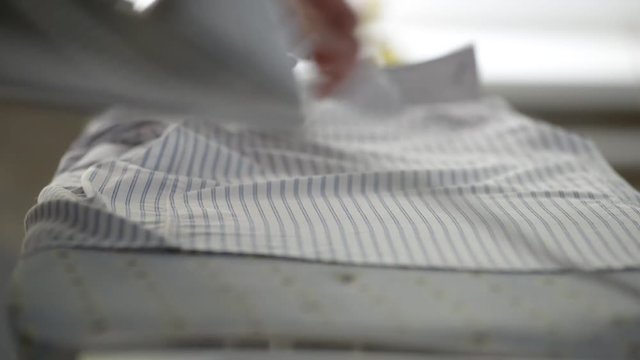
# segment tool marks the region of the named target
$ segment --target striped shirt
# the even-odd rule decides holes
[[[326,100],[308,104],[306,123],[299,128],[277,134],[193,119],[160,119],[126,111],[110,112],[95,120],[63,159],[54,181],[41,192],[38,205],[27,215],[27,252],[54,247],[74,247],[112,249],[156,249],[268,256],[336,263],[425,268],[517,271],[571,269],[616,269],[640,266],[640,195],[611,169],[591,142],[554,126],[520,115],[499,99],[484,98],[433,104],[419,101],[395,102],[405,96],[394,87],[393,76],[371,69],[368,83],[359,85],[364,97],[340,101]]]

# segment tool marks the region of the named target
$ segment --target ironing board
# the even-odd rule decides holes
[[[118,252],[58,249],[40,252],[22,259],[14,272],[10,289],[9,314],[22,357],[26,359],[71,359],[84,350],[194,349],[204,348],[229,352],[255,351],[272,356],[274,351],[296,352],[341,351],[350,356],[355,352],[367,356],[400,359],[402,354],[448,358],[452,356],[522,358],[640,359],[640,275],[639,271],[525,273],[469,272],[347,266],[258,257],[149,252]]]
[[[109,194],[94,207],[76,211],[69,200],[84,201],[98,198],[84,190],[103,191],[109,178],[114,181],[113,187],[132,194],[117,178],[108,176],[96,186],[83,186],[81,180],[94,178],[86,170],[94,160],[121,157],[119,151],[102,153],[101,149],[135,150],[130,144],[144,144],[158,138],[153,131],[139,132],[111,126],[106,117],[106,128],[99,127],[63,159],[60,176],[40,194],[40,204],[27,220],[29,240],[25,244],[27,251],[14,272],[9,305],[11,324],[23,359],[70,359],[87,351],[185,350],[204,349],[215,352],[206,359],[290,358],[319,359],[511,358],[640,359],[640,271],[561,271],[546,266],[484,267],[503,271],[466,271],[441,269],[480,269],[449,262],[435,270],[436,262],[366,262],[387,267],[333,264],[339,258],[297,255],[297,260],[284,260],[288,253],[261,252],[272,257],[255,257],[234,248],[203,248],[210,253],[196,253],[191,238],[165,232],[168,221],[158,221],[162,229],[124,228],[125,219],[136,221],[136,211],[119,213],[116,198]],[[422,95],[441,102],[472,98],[478,88],[472,48],[434,62],[393,70],[407,101],[427,104]],[[454,105],[440,116],[428,117],[437,126],[463,126],[483,121],[512,119],[501,136],[519,129],[537,129],[530,141],[532,153],[549,129],[525,120],[498,102],[488,102],[475,111],[473,105]],[[595,205],[593,193],[614,199],[628,187],[612,173],[595,149],[582,154],[589,160],[584,180],[595,181],[605,172],[606,191],[590,186],[583,206]],[[370,110],[388,106],[372,99],[389,99],[382,84],[364,72],[357,92],[348,101]],[[582,239],[585,247],[598,240],[604,249],[609,244],[595,223],[583,224],[568,216],[578,234],[565,240]],[[626,229],[628,233],[611,233],[612,242],[633,237],[634,215],[619,209],[627,218],[598,219],[608,229]],[[522,201],[527,212],[522,227],[536,233],[536,220],[547,230],[550,222],[564,230],[561,219],[536,217],[529,204]],[[627,263],[614,262],[583,268],[602,269],[637,268],[633,252],[618,250]],[[528,235],[504,207],[517,200],[512,196],[499,205],[507,223],[513,223],[513,238]],[[506,189],[523,185],[512,182],[511,157],[498,168]],[[175,175],[172,159],[162,169],[162,155],[150,169],[164,178]],[[460,218],[449,214],[455,233],[463,234],[459,218],[469,222],[469,233],[474,233],[472,217],[461,212]],[[344,121],[330,110],[323,118],[322,129],[335,129]],[[204,225],[204,241],[216,240],[227,228]],[[185,200],[185,218],[166,217],[174,224],[188,224],[176,220],[191,219],[188,198],[177,191],[173,199]],[[251,160],[277,175],[278,169],[260,156]],[[212,165],[210,174],[197,177],[225,183]],[[576,186],[558,182],[561,199]],[[402,242],[403,224],[389,213]],[[337,163],[329,156],[318,164],[332,169]],[[570,148],[558,147],[558,154],[574,159]],[[160,204],[147,212],[163,220]],[[426,169],[443,179],[443,166]],[[395,244],[394,232],[387,232],[386,244]],[[107,209],[111,208],[102,222],[96,209]],[[451,179],[466,178],[457,171],[449,171]],[[158,154],[164,154],[163,140],[156,141]],[[101,128],[116,135],[101,139]],[[248,225],[261,215],[250,214],[246,216]],[[292,153],[306,155],[319,153],[303,149]],[[134,121],[139,117],[124,113],[123,120]],[[179,148],[180,131],[175,131],[175,149]],[[319,218],[339,222],[338,214]],[[149,241],[154,234],[165,235],[156,243]],[[458,238],[478,243],[481,236]],[[158,190],[156,200],[171,199]],[[485,173],[484,169],[476,169],[468,178]],[[369,116],[365,116],[366,129],[373,129]],[[498,241],[487,230],[485,241]],[[364,225],[343,234],[357,234]],[[430,233],[429,220],[424,220],[426,234]],[[605,217],[615,213],[604,206]],[[112,165],[114,174],[126,174]],[[186,192],[196,183],[183,184]],[[344,169],[333,169],[329,174],[342,173]],[[540,244],[550,240],[539,234]],[[250,232],[257,237],[270,232]],[[223,144],[252,143],[240,140]],[[590,220],[586,215],[575,214],[582,220]],[[543,272],[532,272],[527,269],[547,269]],[[203,213],[214,210],[202,205]],[[238,219],[229,215],[230,225]],[[72,236],[86,232],[92,236]],[[538,167],[548,169],[546,161]]]

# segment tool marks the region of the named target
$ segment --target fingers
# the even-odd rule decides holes
[[[344,0],[298,0],[302,8],[301,14],[314,41],[313,46],[312,56],[324,78],[317,90],[317,95],[321,97],[328,96],[336,90],[353,69],[359,49],[359,45],[355,35],[357,20],[355,15]]]
[[[344,37],[320,40],[313,53],[313,58],[323,76],[323,80],[317,90],[317,95],[321,97],[325,97],[332,94],[347,77],[353,69],[356,61],[358,50],[357,42],[354,38]]]
[[[311,7],[320,13],[327,25],[335,31],[340,31],[349,33],[353,33],[357,24],[357,19],[350,7],[346,4],[344,0],[301,0],[306,2]]]

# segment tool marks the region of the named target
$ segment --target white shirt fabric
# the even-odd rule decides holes
[[[38,205],[27,215],[26,253],[53,247],[75,247],[105,249],[150,249],[265,256],[335,263],[424,268],[509,271],[636,268],[640,263],[640,194],[613,171],[590,141],[551,125],[521,115],[497,98],[466,99],[450,89],[476,76],[450,64],[454,70],[449,84],[441,79],[429,85],[429,66],[383,71],[365,67],[341,99],[308,103],[305,125],[276,134],[196,119],[161,119],[134,112],[112,111],[95,120],[64,158],[54,181],[41,192]],[[420,81],[436,96],[450,93],[435,104],[420,97]]]

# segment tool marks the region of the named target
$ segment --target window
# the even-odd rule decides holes
[[[465,44],[475,42],[480,71],[488,91],[502,94],[518,105],[539,109],[570,110],[587,107],[594,109],[622,111],[640,111],[640,1],[636,0],[362,0],[353,2],[365,11],[374,8],[377,15],[365,27],[364,32],[386,44],[401,61],[413,62],[443,53]]]

